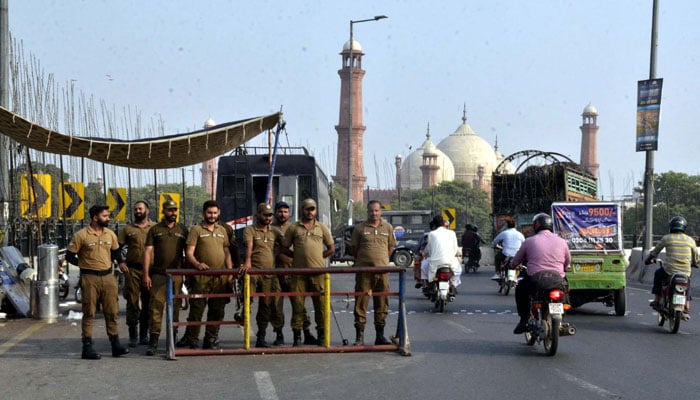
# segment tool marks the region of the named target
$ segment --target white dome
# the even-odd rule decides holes
[[[428,133],[424,142],[420,147],[406,157],[402,164],[400,171],[401,189],[409,189],[416,190],[422,188],[422,172],[420,168],[423,162],[423,155],[425,151],[432,154],[437,154],[437,164],[440,168],[438,172],[437,183],[444,181],[453,181],[455,178],[454,166],[448,156],[433,144]]]
[[[482,138],[476,134],[466,122],[466,112],[462,119],[463,123],[455,130],[455,132],[440,142],[437,147],[441,150],[449,157],[453,164],[455,173],[455,180],[465,181],[471,184],[478,179],[478,169],[481,165],[484,169],[483,181],[486,185],[490,185],[491,179],[491,174],[498,164],[496,153],[491,145]]]
[[[585,107],[583,111],[583,115],[590,114],[598,115],[598,113],[596,107],[594,106],[589,102],[589,104]]]
[[[353,51],[357,52],[361,52],[362,50],[362,48],[360,44],[357,40],[353,39],[352,42],[353,42],[352,49]],[[343,51],[349,51],[350,49],[350,40],[348,40],[343,46]]]
[[[216,125],[215,121],[211,118],[208,118],[205,122],[203,128],[206,129],[214,127]]]

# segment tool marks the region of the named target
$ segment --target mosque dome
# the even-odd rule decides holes
[[[453,164],[446,154],[437,147],[430,139],[429,129],[426,135],[426,139],[420,147],[410,154],[403,160],[400,172],[401,188],[416,190],[422,188],[422,172],[420,168],[423,163],[423,156],[425,152],[437,155],[437,164],[440,168],[437,177],[437,183],[444,181],[452,181],[456,178]]]
[[[583,115],[591,114],[596,115],[598,115],[597,108],[594,106],[589,102],[589,104],[585,107],[583,111]]]
[[[353,39],[352,40],[352,50],[356,52],[361,52],[362,48],[360,44],[357,40]],[[348,40],[343,46],[343,52],[348,51],[349,51],[351,47],[350,44],[350,40]]]
[[[496,153],[491,145],[485,140],[476,134],[466,122],[466,109],[462,118],[462,124],[449,136],[444,139],[437,145],[438,149],[442,150],[453,163],[455,176],[455,180],[464,181],[472,184],[479,179],[478,176],[479,167],[483,167],[483,181],[486,186],[490,186],[491,178],[491,174],[498,164]]]

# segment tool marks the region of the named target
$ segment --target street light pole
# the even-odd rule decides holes
[[[348,227],[349,226],[353,225],[353,156],[352,158],[353,151],[352,147],[353,139],[353,103],[354,99],[353,92],[354,65],[355,61],[353,53],[354,48],[353,25],[357,23],[376,21],[388,18],[386,15],[380,15],[369,19],[355,20],[350,20],[350,33],[349,50],[350,54],[349,61],[349,106],[348,149],[348,179],[347,192]]]

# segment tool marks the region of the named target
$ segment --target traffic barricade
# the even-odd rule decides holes
[[[230,275],[239,276],[239,271],[226,269],[201,271],[194,269],[170,269],[166,271],[169,278],[166,303],[166,338],[167,358],[173,360],[178,356],[280,353],[332,353],[383,351],[396,351],[405,356],[411,356],[410,343],[407,331],[404,268],[388,267],[352,267],[252,269],[243,274],[242,297],[243,308],[241,320],[205,321],[198,322],[194,321],[173,322],[174,301],[178,299],[235,297],[240,293],[196,294],[185,294],[173,295],[173,276],[213,276]],[[324,342],[317,346],[279,346],[264,348],[250,347],[251,309],[251,297],[293,297],[295,296],[323,296],[324,316],[323,326],[325,333]],[[396,334],[390,337],[392,344],[388,345],[343,346],[331,345],[331,296],[398,296],[399,304]],[[176,349],[173,328],[188,325],[239,325],[243,327],[243,348],[195,349]],[[250,279],[251,275],[323,275],[325,291],[321,293],[315,292],[297,292],[257,293],[251,292]],[[373,292],[367,293],[350,291],[334,292],[331,286],[331,275],[340,274],[356,274],[359,273],[395,273],[399,275],[399,292]]]

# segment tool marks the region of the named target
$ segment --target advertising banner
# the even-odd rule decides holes
[[[552,203],[552,214],[554,226],[554,232],[566,240],[572,252],[581,251],[592,252],[621,252],[623,247],[621,227],[622,218],[618,203],[599,203]]]
[[[636,122],[636,151],[658,150],[658,138],[660,111],[660,107],[663,79],[652,79],[650,80],[638,81],[638,104]]]

